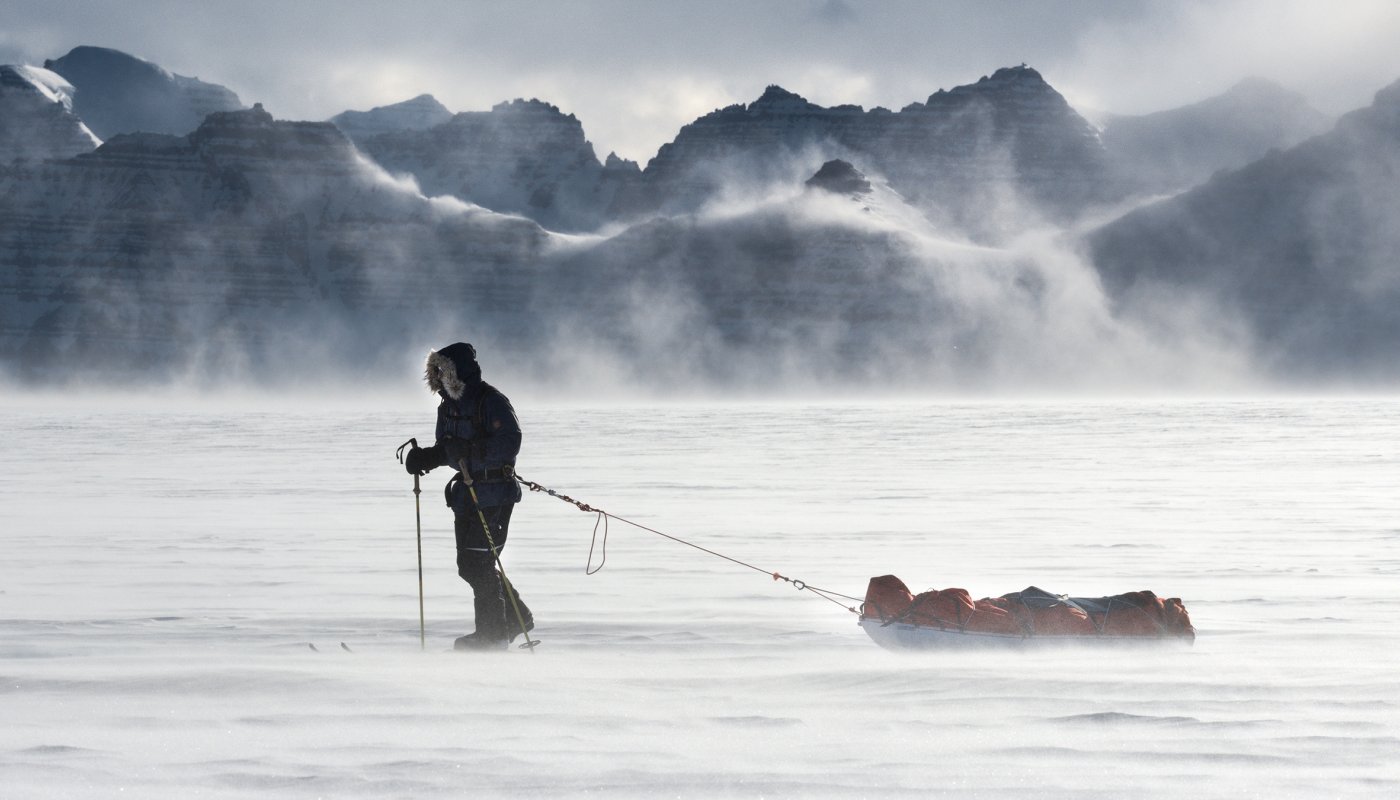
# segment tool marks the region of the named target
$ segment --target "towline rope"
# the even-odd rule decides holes
[[[609,520],[614,520],[684,545],[769,576],[775,581],[785,581],[800,591],[808,591],[852,613],[860,614],[858,607],[848,606],[835,598],[841,598],[861,604],[863,599],[813,586],[801,580],[785,576],[776,571],[767,570],[752,564],[636,522],[610,513],[512,473],[516,481],[533,492],[543,493],[574,506],[583,512],[597,515],[585,571],[589,576],[601,571],[606,562],[606,552]],[[600,562],[595,569],[592,565],[594,548],[597,542],[598,529],[601,525],[603,532]]]

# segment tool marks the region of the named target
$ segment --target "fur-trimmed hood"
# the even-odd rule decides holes
[[[431,351],[427,358],[425,370],[425,379],[430,390],[435,393],[440,393],[453,400],[459,400],[469,387],[481,382],[481,372],[474,347],[470,343],[458,342],[436,351]]]

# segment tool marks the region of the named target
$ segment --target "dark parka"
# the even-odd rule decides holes
[[[430,354],[425,375],[429,387],[442,398],[438,408],[434,447],[424,449],[419,464],[426,470],[445,465],[461,471],[464,459],[480,505],[484,508],[518,503],[522,496],[521,489],[507,469],[514,466],[522,441],[521,429],[511,403],[501,392],[482,380],[474,348],[468,343],[457,343]],[[447,487],[447,502],[458,515],[475,514],[466,486],[454,477]]]

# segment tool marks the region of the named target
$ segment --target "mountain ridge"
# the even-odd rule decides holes
[[[262,107],[213,111],[187,133],[119,133],[89,153],[0,164],[0,366],[29,380],[61,379],[53,365],[93,362],[119,376],[195,371],[295,372],[288,353],[302,347],[337,370],[382,367],[430,332],[489,344],[541,372],[589,363],[639,381],[713,380],[722,385],[771,385],[773,380],[954,382],[958,385],[1095,374],[1178,375],[1196,371],[1193,356],[1278,339],[1276,347],[1255,347],[1262,365],[1297,371],[1338,358],[1368,374],[1395,374],[1384,347],[1397,331],[1393,223],[1399,216],[1400,83],[1381,90],[1373,107],[1348,114],[1328,133],[1220,172],[1173,203],[1149,205],[1089,233],[1091,263],[1075,254],[1079,222],[1109,202],[1138,202],[1090,124],[1035,70],[1022,64],[894,110],[847,105],[823,107],[773,83],[751,102],[721,107],[684,127],[645,168],[610,154],[601,162],[578,117],[544,100],[516,98],[483,111],[450,113],[427,94],[376,109],[381,129],[347,133],[362,117],[338,115],[327,122],[281,121]],[[1248,342],[1174,309],[1199,302],[1216,319],[1239,319]],[[61,95],[39,93],[47,107],[65,111]],[[1289,322],[1332,333],[1308,338]]]
[[[1136,190],[1146,194],[1161,194],[1179,191],[1206,180],[1217,170],[1240,166],[1264,156],[1269,150],[1290,147],[1327,129],[1335,120],[1311,107],[1302,95],[1260,78],[1246,78],[1223,93],[1186,106],[1134,117],[1112,116],[1104,122],[1101,136],[1107,152],[1119,171],[1133,176]]]
[[[1395,371],[1394,348],[1400,337],[1400,279],[1395,254],[1400,252],[1400,191],[1400,85],[1398,81],[1378,91],[1371,106],[1344,114],[1332,129],[1284,150],[1276,150],[1241,168],[1222,171],[1200,186],[1133,212],[1090,233],[1086,244],[1107,288],[1124,308],[1140,305],[1163,289],[1209,297],[1247,319],[1268,359],[1284,368],[1311,369],[1324,376],[1349,369]]]
[[[451,119],[452,113],[432,95],[425,93],[401,102],[375,107],[367,111],[348,110],[334,116],[328,120],[358,144],[373,136],[385,133],[426,129]]]
[[[144,132],[183,135],[197,128],[208,113],[241,109],[245,107],[236,94],[225,87],[169,72],[160,66],[118,50],[84,45],[76,47],[62,57],[45,61],[44,67],[62,76],[78,89],[73,110],[103,140],[119,133]]]

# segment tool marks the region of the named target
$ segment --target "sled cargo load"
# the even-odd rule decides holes
[[[1087,598],[1053,594],[1035,587],[997,597],[972,600],[967,590],[956,588],[928,591],[914,595],[898,577],[887,575],[870,579],[859,623],[877,644],[892,650],[951,648],[984,645],[1021,645],[1060,642],[1109,642],[1156,641],[1192,642],[1196,634],[1186,610],[1178,598],[1163,599],[1146,590],[1104,597]]]

